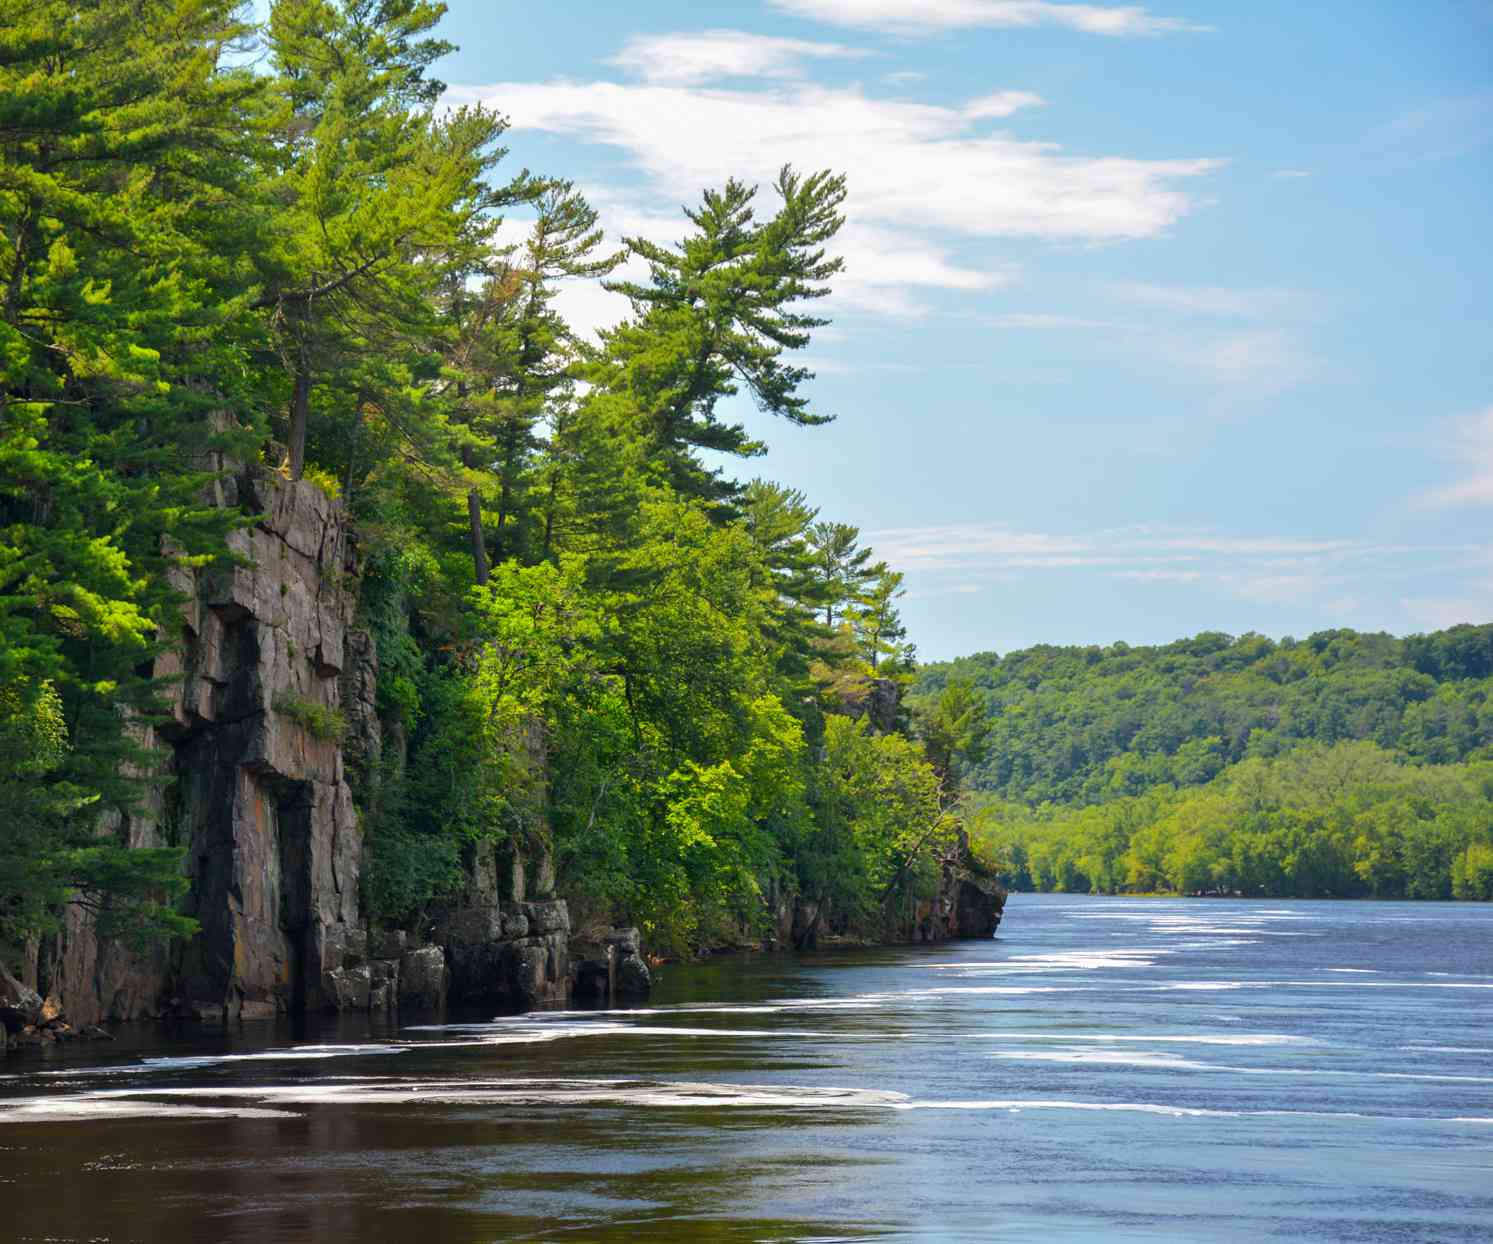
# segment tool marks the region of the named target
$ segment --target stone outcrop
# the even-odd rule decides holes
[[[228,1020],[340,1005],[367,996],[352,973],[366,956],[366,936],[359,925],[358,889],[361,837],[344,768],[341,740],[346,727],[339,679],[346,667],[355,598],[346,586],[355,571],[344,510],[312,483],[287,481],[261,468],[237,477],[238,500],[264,520],[229,537],[238,565],[201,573],[191,585],[177,659],[180,677],[173,724],[161,731],[176,749],[183,837],[188,842],[189,912],[203,929],[185,948],[178,986],[190,1009],[209,1014],[216,1006]]]
[[[451,969],[450,999],[454,1004],[524,1011],[545,1003],[563,1001],[568,994],[570,975],[569,948],[570,924],[567,903],[552,896],[553,871],[544,852],[534,851],[532,859],[510,849],[502,859],[490,844],[473,847],[466,861],[467,884],[463,893],[436,916],[431,937],[445,945]]]
[[[0,964],[0,1026],[6,1035],[13,1035],[28,1027],[38,1023],[45,1002],[37,991],[11,975],[4,966]]]
[[[647,997],[652,987],[651,972],[641,952],[640,931],[632,926],[613,929],[589,941],[576,943],[573,949],[575,957],[571,986],[576,1001],[608,1006],[619,1001],[637,1001]]]
[[[376,706],[377,662],[373,638],[353,626],[357,567],[346,512],[317,486],[250,465],[217,485],[219,502],[262,517],[229,536],[231,564],[177,572],[174,582],[184,599],[177,642],[157,661],[156,672],[172,686],[171,721],[136,731],[139,745],[162,756],[176,780],[159,783],[133,816],[109,819],[100,831],[132,846],[184,845],[190,883],[185,910],[200,922],[201,932],[182,946],[139,952],[97,934],[93,914],[78,905],[65,911],[59,931],[27,949],[17,992],[58,996],[74,1026],[171,1014],[213,1022],[265,1019],[303,1010],[439,1010],[448,1000],[514,1010],[564,998],[569,978],[567,906],[555,897],[549,859],[509,857],[501,870],[491,847],[472,859],[467,892],[418,941],[401,932],[368,934],[357,906],[362,836],[348,778],[374,774],[387,747],[402,764],[403,731],[380,720]]]
[[[19,978],[0,974],[0,1019],[9,1041],[63,1040],[107,1022],[170,1014],[224,1024],[314,1010],[434,1012],[450,1005],[514,1012],[577,998],[608,1002],[646,997],[653,983],[636,928],[612,929],[573,949],[568,905],[556,896],[543,816],[501,847],[479,843],[468,850],[464,889],[412,932],[368,930],[358,906],[362,834],[353,794],[376,799],[379,780],[405,764],[404,729],[377,709],[378,662],[373,638],[355,627],[357,563],[346,511],[318,487],[251,465],[226,476],[214,487],[220,503],[261,517],[228,537],[232,558],[208,569],[178,569],[174,580],[183,600],[178,633],[154,671],[172,691],[169,721],[134,727],[138,745],[159,755],[171,779],[157,783],[135,812],[106,819],[99,832],[134,847],[183,846],[190,886],[184,908],[201,926],[199,935],[176,947],[137,951],[97,934],[94,914],[78,904],[64,911],[58,931],[25,947]],[[937,896],[904,919],[898,935],[914,940],[991,936],[999,922],[1005,892],[978,872],[963,840],[945,863]],[[767,899],[777,945],[808,948],[843,937],[833,912],[774,889]],[[888,679],[862,679],[844,707],[879,730],[893,729],[900,711],[898,685]]]
[[[912,931],[912,940],[928,942],[957,938],[976,939],[992,937],[999,925],[1007,895],[1005,890],[992,878],[986,876],[970,851],[967,835],[961,830],[953,848],[943,862],[938,890],[933,899],[920,907]]]

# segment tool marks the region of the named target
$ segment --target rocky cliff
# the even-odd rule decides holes
[[[344,508],[315,485],[253,465],[229,474],[217,487],[219,504],[259,517],[230,536],[231,565],[177,574],[183,603],[177,633],[155,669],[172,691],[169,718],[138,730],[138,742],[161,757],[165,777],[133,813],[108,820],[99,830],[133,846],[183,846],[190,883],[185,910],[201,924],[199,935],[176,947],[137,951],[97,934],[93,914],[81,907],[67,909],[58,932],[26,948],[20,980],[7,981],[7,1026],[37,1040],[107,1022],[172,1015],[220,1024],[315,1010],[435,1010],[452,1003],[518,1011],[574,995],[597,1002],[646,995],[650,979],[637,929],[611,930],[572,948],[568,905],[554,893],[554,869],[543,851],[475,843],[465,861],[466,886],[415,930],[369,929],[359,907],[359,878],[363,842],[350,776],[369,782],[384,759],[403,765],[404,731],[379,717],[377,646],[356,624],[358,570],[355,543]],[[898,918],[893,937],[916,941],[991,936],[999,922],[1005,892],[978,875],[964,842],[945,862],[936,896]],[[833,915],[786,895],[768,897],[779,926],[776,945],[809,947],[832,935]],[[876,679],[848,710],[890,730],[900,709],[896,683]]]
[[[163,755],[170,775],[132,816],[111,820],[100,829],[134,846],[185,845],[190,884],[186,906],[202,931],[182,947],[138,953],[96,934],[90,912],[69,908],[58,933],[27,948],[23,984],[58,1002],[74,1027],[171,1013],[220,1022],[323,1009],[436,1008],[450,999],[522,1007],[564,994],[569,973],[566,905],[546,890],[529,898],[524,861],[509,865],[509,893],[500,895],[495,858],[472,861],[470,892],[437,922],[425,941],[406,933],[370,935],[359,912],[360,828],[348,779],[348,759],[375,760],[385,741],[375,706],[377,660],[370,637],[355,628],[355,552],[345,511],[319,488],[252,466],[223,481],[221,501],[262,517],[229,537],[235,564],[221,569],[181,572],[177,584],[185,599],[177,641],[155,669],[173,688],[170,722],[140,731],[140,742]]]

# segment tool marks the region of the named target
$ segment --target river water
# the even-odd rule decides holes
[[[346,1021],[316,1030],[250,1024],[236,1034],[163,1038],[155,1029],[0,1065],[0,1239],[37,1242],[385,1241],[449,1244],[497,1240],[1187,1240],[1493,1240],[1493,906],[1440,904],[1126,899],[1015,895],[996,941],[802,956],[743,956],[666,969],[649,1007],[379,1029]]]

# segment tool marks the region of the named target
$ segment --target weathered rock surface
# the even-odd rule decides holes
[[[953,849],[943,863],[938,891],[933,901],[920,907],[913,931],[913,941],[940,941],[953,938],[976,939],[992,937],[1000,924],[1007,892],[993,879],[983,876],[970,850],[967,836],[961,831]]]
[[[399,1007],[419,1011],[441,1010],[446,1003],[449,978],[444,949],[438,946],[428,946],[406,951],[399,962],[397,994]]]
[[[621,927],[599,935],[591,934],[596,940],[576,943],[573,948],[573,964],[571,976],[571,991],[578,1001],[597,1003],[636,1000],[647,996],[652,986],[651,973],[642,955],[640,933],[635,927]]]
[[[38,1023],[44,1003],[42,997],[35,991],[11,975],[4,965],[0,963],[0,1023],[7,1034],[14,1034]]]
[[[954,905],[954,937],[972,939],[993,937],[1001,920],[1006,896],[1004,890],[990,882],[966,876],[957,878]]]
[[[569,991],[569,917],[566,902],[552,898],[525,899],[529,876],[543,876],[549,867],[543,857],[536,863],[510,851],[501,862],[493,846],[481,844],[473,848],[466,863],[467,884],[462,894],[437,914],[431,936],[445,945],[451,970],[450,999],[454,1004],[526,1011],[546,1002],[563,1001]]]
[[[227,1021],[251,1014],[332,1007],[366,994],[344,972],[366,951],[358,921],[357,890],[361,838],[343,766],[341,684],[355,599],[343,586],[353,570],[345,512],[312,483],[287,481],[264,469],[249,469],[236,480],[240,499],[264,521],[229,538],[242,564],[198,575],[185,617],[179,658],[182,676],[173,725],[163,731],[176,748],[191,888],[188,909],[202,924],[202,933],[188,944],[181,965],[181,989],[192,1002],[221,1005]]]
[[[440,1009],[449,1001],[518,1010],[565,998],[570,981],[568,910],[553,894],[554,866],[544,850],[482,847],[469,859],[467,888],[417,940],[400,930],[369,933],[360,919],[358,889],[362,844],[350,780],[366,790],[377,782],[382,762],[403,765],[403,731],[377,714],[377,656],[371,635],[354,627],[356,569],[346,512],[319,488],[252,465],[221,481],[221,502],[263,517],[229,538],[233,564],[175,573],[174,584],[185,598],[175,645],[157,661],[156,674],[174,680],[169,722],[136,731],[140,746],[164,754],[177,779],[156,788],[133,815],[106,819],[99,831],[131,846],[185,845],[190,886],[185,906],[202,930],[184,946],[139,953],[97,935],[93,914],[76,905],[64,913],[59,932],[27,948],[22,981],[7,974],[0,983],[0,1015],[8,1033],[44,1042],[63,1015],[70,1030],[168,1013],[209,1023],[229,1023],[317,1009]]]
[[[92,914],[75,905],[65,911],[60,931],[42,942],[36,954],[36,980],[78,1026],[161,1014],[174,995],[179,1013],[217,1020],[262,1017],[297,1009],[333,1006],[364,995],[347,971],[359,957],[357,891],[361,843],[340,749],[343,687],[353,688],[360,712],[372,703],[373,670],[348,666],[348,652],[366,661],[372,646],[348,637],[355,600],[346,586],[353,568],[345,512],[314,484],[290,482],[261,467],[248,467],[223,483],[224,500],[263,514],[261,522],[229,536],[234,565],[200,571],[178,570],[175,584],[186,597],[177,645],[157,660],[156,674],[176,679],[170,723],[137,732],[144,748],[174,751],[170,766],[178,776],[168,807],[158,787],[133,816],[107,819],[100,831],[134,847],[186,844],[190,888],[185,909],[202,923],[201,934],[173,953],[162,947],[142,954],[96,935]]]

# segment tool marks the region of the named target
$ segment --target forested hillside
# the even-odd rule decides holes
[[[130,850],[106,829],[165,777],[136,746],[139,724],[162,721],[169,683],[154,662],[180,635],[181,571],[227,566],[226,533],[260,517],[224,498],[223,482],[239,462],[313,482],[352,514],[360,620],[376,641],[386,748],[377,770],[353,775],[363,842],[363,910],[380,922],[409,925],[462,884],[463,853],[473,842],[536,841],[558,869],[558,891],[614,920],[640,923],[654,946],[686,948],[764,920],[767,895],[800,897],[870,931],[927,888],[955,834],[936,768],[875,704],[909,667],[895,605],[901,579],[800,493],[723,468],[764,452],[723,403],[735,395],[799,426],[827,421],[796,355],[825,321],[813,312],[841,267],[828,249],[841,225],[847,188],[833,172],[784,170],[771,186],[715,186],[680,218],[677,245],[604,244],[604,223],[563,171],[528,171],[502,147],[505,119],[480,107],[445,108],[434,68],[449,47],[434,31],[445,6],[425,0],[275,0],[258,28],[235,0],[0,0],[0,933],[17,940],[47,928],[70,896],[138,935],[190,932],[171,897],[183,887],[180,848]],[[606,281],[632,309],[597,340],[577,336],[556,308],[562,282]],[[315,739],[340,739],[348,723],[325,704],[276,703]],[[629,254],[640,276],[612,279]],[[524,239],[499,241],[505,215]]]
[[[961,777],[979,811],[980,837],[1018,885],[1063,889],[1222,890],[1275,894],[1493,898],[1493,626],[1468,626],[1405,639],[1340,630],[1277,643],[1257,635],[1204,634],[1161,647],[1034,648],[1001,656],[989,653],[923,668],[912,703],[957,722]]]

